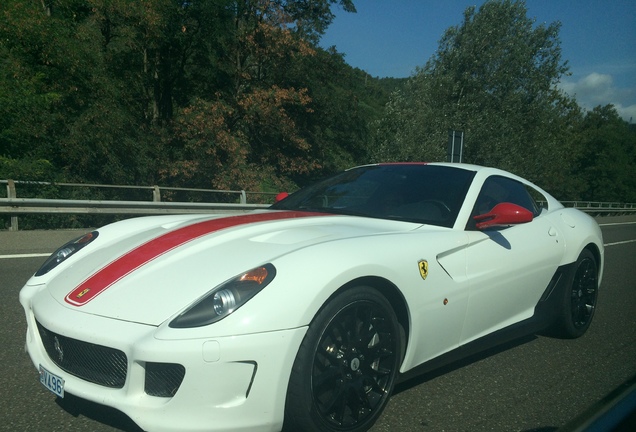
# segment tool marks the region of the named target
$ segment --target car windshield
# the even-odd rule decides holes
[[[355,168],[338,174],[309,187],[297,191],[269,208],[276,210],[310,211],[396,220],[449,227],[453,226],[475,172],[459,168],[421,164],[382,164]]]

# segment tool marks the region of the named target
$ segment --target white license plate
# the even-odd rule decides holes
[[[61,398],[64,398],[64,379],[50,372],[42,366],[40,364],[39,368],[40,382],[49,390]]]

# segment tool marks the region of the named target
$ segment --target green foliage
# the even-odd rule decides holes
[[[325,172],[335,172],[368,161],[368,145],[370,138],[370,130],[369,125],[381,115],[391,90],[396,87],[384,87],[381,80],[373,79],[365,72],[347,66],[342,55],[338,53],[333,48],[326,50],[317,49],[314,55],[304,57],[287,70],[286,80],[293,86],[299,86],[308,82],[316,84],[308,88],[308,95],[311,99],[310,111],[298,119],[297,125],[311,145],[311,154],[321,168],[312,175],[292,177],[301,184],[309,181]]]
[[[56,177],[55,167],[47,160],[39,159],[35,160],[31,159],[21,160],[13,159],[0,156],[0,179],[28,179],[32,181],[53,181]]]
[[[622,120],[613,105],[599,106],[588,112],[582,124],[581,139],[582,149],[580,163],[580,174],[585,185],[585,189],[581,199],[600,201],[629,202],[636,202],[636,178],[634,174],[636,170],[636,130],[629,127],[628,123]]]
[[[447,30],[442,38],[436,55],[412,77],[403,90],[393,94],[384,118],[377,125],[374,159],[445,160],[448,130],[460,130],[465,132],[464,162],[493,166],[512,171],[530,179],[561,196],[576,192],[576,185],[568,181],[576,151],[572,136],[580,114],[577,104],[555,87],[567,69],[567,64],[562,60],[558,36],[559,24],[535,26],[533,21],[526,16],[526,7],[522,1],[488,1],[479,8],[470,7],[466,10],[462,24]]]

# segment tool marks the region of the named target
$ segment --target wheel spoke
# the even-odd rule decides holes
[[[343,376],[340,370],[341,369],[331,366],[326,369],[326,370],[322,371],[318,374],[314,373],[314,387],[321,388],[325,385],[334,385],[339,377]]]
[[[372,314],[373,311],[369,308],[358,307],[356,313],[360,321],[359,325],[357,329],[357,337],[360,343],[369,343],[372,338],[374,334],[374,317]]]
[[[342,424],[344,420],[345,413],[346,407],[345,389],[341,389],[340,391],[335,391],[332,393],[330,398],[326,400],[323,404],[325,414],[338,424]]]
[[[330,329],[330,333],[331,339],[334,343],[342,345],[343,343],[347,343],[349,338],[348,333],[344,327],[342,322],[336,322]]]
[[[385,385],[381,385],[377,380],[370,377],[371,376],[363,377],[363,382],[365,390],[365,398],[369,398],[373,395],[383,395],[386,391]]]
[[[370,400],[370,393],[367,392],[363,382],[368,381],[363,377],[359,379],[354,388],[355,392],[355,398],[352,398],[350,405],[351,412],[353,417],[358,421],[363,418],[368,414],[374,409],[376,404]]]

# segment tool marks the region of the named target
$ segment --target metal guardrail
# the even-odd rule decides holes
[[[15,214],[52,213],[75,214],[176,214],[210,212],[245,211],[269,207],[271,204],[252,204],[177,202],[110,201],[88,200],[57,200],[53,199],[5,198],[0,198],[0,214]]]
[[[122,185],[112,185],[79,183],[60,183],[37,181],[23,181],[8,179],[10,180],[0,180],[0,184],[6,184],[7,198],[17,198],[17,192],[16,185],[33,186],[47,186],[102,189],[112,189],[147,190],[152,191],[152,202],[161,202],[161,191],[182,192],[196,192],[237,195],[238,200],[242,204],[247,204],[247,195],[273,196],[277,193],[259,192],[247,192],[244,190],[222,190],[193,188],[165,187],[156,185],[150,186]]]
[[[273,198],[277,193],[255,192],[247,192],[243,190],[224,190],[149,186],[111,185],[72,183],[60,183],[5,180],[0,180],[0,184],[6,184],[7,198],[0,198],[0,215],[7,214],[11,216],[9,230],[18,231],[18,214],[125,214],[140,215],[206,213],[245,212],[260,208],[266,208],[271,204],[247,203],[248,196],[257,196],[261,198]],[[152,192],[152,200],[144,201],[55,199],[31,198],[17,198],[16,185],[31,186],[48,186],[78,188],[122,189],[147,190]],[[236,196],[237,203],[201,202],[184,202],[162,201],[162,191],[233,195]]]
[[[560,201],[566,207],[573,207],[590,214],[611,214],[615,213],[628,214],[632,214],[636,213],[636,203],[603,202],[591,201]]]

